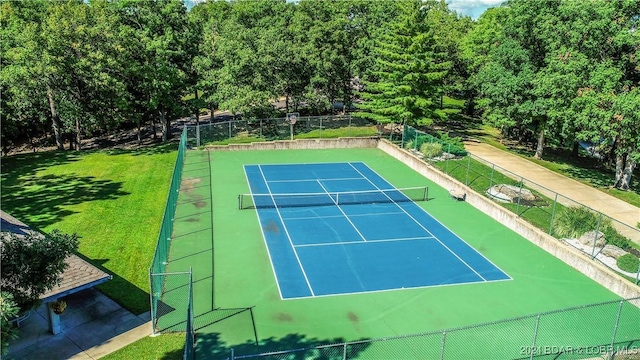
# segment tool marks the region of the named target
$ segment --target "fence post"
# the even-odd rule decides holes
[[[347,358],[347,343],[344,343],[343,346],[343,360],[346,360]]]
[[[595,251],[596,247],[597,237],[598,239],[599,230],[603,214],[601,212],[596,226],[594,237],[592,249],[592,253],[591,255],[593,260],[596,256],[597,255]]]
[[[490,182],[489,187],[490,189],[493,185],[493,176],[495,169],[495,164],[492,164],[492,167],[490,177]]]
[[[471,158],[469,155],[468,159],[467,170],[465,184],[467,186],[469,186],[469,178],[470,166]],[[449,145],[449,151],[450,149],[450,143]]]
[[[622,308],[624,301],[625,300],[620,300],[619,305],[618,311],[616,317],[616,321],[614,327],[610,346],[611,354],[610,359],[614,359],[616,351],[614,349],[615,339],[617,335],[617,332],[619,324]]]
[[[639,264],[637,273],[636,274],[635,284],[638,285],[640,278],[640,264]]]
[[[322,138],[322,129],[323,125],[322,121],[322,117],[320,117],[319,122],[320,136],[318,137]]]
[[[196,126],[196,145],[199,149],[200,145],[200,125]]]
[[[351,114],[348,114],[348,136],[351,137],[352,131],[352,121]]]
[[[521,199],[522,190],[524,183],[524,179],[525,178],[521,177],[520,182],[520,186],[518,194],[518,200],[516,210],[516,214],[519,218],[520,215],[519,210]]]
[[[553,204],[551,217],[549,227],[549,234],[552,235],[553,231],[552,232],[553,227],[553,223],[555,215],[556,205],[557,203],[558,193],[555,194],[554,202]]]
[[[155,290],[153,284],[152,273],[152,269],[150,266],[149,271],[149,279],[151,292],[150,290],[151,311],[151,319],[152,331],[152,335],[156,335],[156,330],[155,326],[156,322],[156,310],[157,308],[156,303],[154,300],[154,296]]]
[[[445,346],[446,338],[446,331],[445,329],[442,333],[441,347],[441,351],[440,358],[442,360],[444,359]]]
[[[533,341],[529,352],[530,352],[530,360],[531,360],[534,358],[534,354],[538,352],[535,351],[536,344],[537,342],[537,337],[539,326],[540,316],[539,314],[536,318],[535,326],[534,331]]]
[[[229,124],[228,129],[228,139],[231,140],[232,136],[232,121],[229,121],[228,124]]]

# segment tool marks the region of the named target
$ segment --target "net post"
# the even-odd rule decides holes
[[[238,197],[238,209],[241,210],[242,210],[242,194],[239,194]]]

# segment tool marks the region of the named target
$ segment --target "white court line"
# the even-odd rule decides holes
[[[281,222],[286,235],[291,247],[294,252],[295,256],[300,268],[308,287],[312,295],[315,296],[314,292],[300,259],[298,255],[289,233],[285,224],[284,220],[281,215],[278,206],[275,207],[275,209]],[[272,195],[272,201],[277,205],[274,198],[273,199],[273,194],[271,194],[271,190],[268,184],[265,176],[260,165],[258,167],[267,187],[268,192]]]
[[[327,218],[342,218],[345,216],[341,215],[328,215],[324,216],[316,216],[294,217],[287,217],[286,220],[304,220],[308,219],[319,220]],[[404,214],[404,212],[387,212],[383,213],[375,213],[374,215],[393,215]],[[367,217],[372,215],[373,214],[367,213],[363,214],[353,214],[349,216],[351,217]]]
[[[336,206],[341,212],[354,229],[362,239],[362,240],[366,242],[367,241],[366,239],[347,215],[340,206],[332,198],[332,199],[335,203]],[[318,183],[327,194],[330,198],[331,197],[330,193],[327,190],[318,179]]]
[[[466,266],[484,281],[488,281],[472,267],[457,254],[436,237],[427,229],[410,214],[406,210],[396,203],[385,193],[385,197],[386,196],[397,206],[405,212],[407,216],[408,216],[419,226],[425,231],[433,237],[444,247],[453,255],[457,258]],[[349,163],[353,168],[365,178],[375,187],[379,190],[382,190],[375,184],[350,163]]]
[[[430,239],[438,240],[434,237],[408,237],[406,238],[387,239],[371,240],[367,240],[366,243],[391,242],[413,241],[420,240],[432,240]],[[342,245],[362,244],[362,242],[357,240],[352,241],[337,242],[327,243],[320,243],[306,244],[294,245],[297,247],[314,247]]]
[[[465,282],[450,283],[444,284],[426,285],[420,286],[400,288],[394,288],[378,290],[373,290],[356,292],[334,293],[330,294],[318,295],[313,296],[313,298],[318,298],[340,296],[380,293],[394,291],[403,290],[410,290],[430,288],[437,287],[444,287],[464,285],[471,285],[480,283],[484,283],[480,281],[467,281]],[[300,297],[283,298],[284,301],[307,299],[312,298],[311,296],[304,296]],[[509,279],[491,280],[487,282],[499,282],[512,280],[510,277]]]
[[[267,182],[272,183],[281,183],[300,182],[315,182],[319,180],[322,181],[330,181],[351,180],[363,180],[362,178],[358,177],[356,178],[333,178],[309,179],[279,180],[270,180]]]

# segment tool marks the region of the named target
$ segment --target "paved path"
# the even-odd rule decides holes
[[[628,226],[616,226],[619,231],[636,242],[640,244],[640,230],[636,227],[640,220],[640,209],[601,191],[554,172],[521,157],[480,142],[467,141],[464,146],[470,153],[484,160],[509,171],[568,198],[578,202],[602,213]]]

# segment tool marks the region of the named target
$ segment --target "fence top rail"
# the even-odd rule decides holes
[[[284,117],[276,117],[272,118],[245,119],[228,120],[220,121],[212,121],[201,123],[198,125],[185,125],[185,129],[193,128],[212,125],[217,124],[223,124],[243,122],[250,122],[273,121],[279,121],[286,122],[288,118]],[[299,116],[297,121],[310,120],[346,120],[356,118],[361,119],[365,119],[360,117],[348,114],[346,115],[331,115],[309,116]]]

